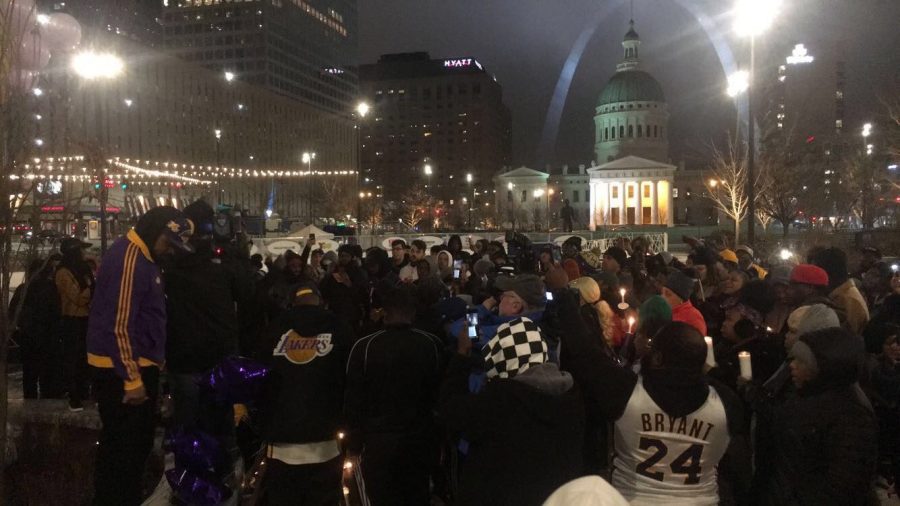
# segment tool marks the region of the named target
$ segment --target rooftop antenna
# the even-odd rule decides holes
[[[634,0],[631,0],[630,3],[630,19],[633,23],[634,15]]]

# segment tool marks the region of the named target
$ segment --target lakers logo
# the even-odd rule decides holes
[[[303,337],[292,329],[282,335],[277,345],[273,351],[273,356],[283,356],[289,361],[295,364],[306,364],[318,357],[324,356],[330,353],[333,347],[331,334],[322,334],[312,337]]]

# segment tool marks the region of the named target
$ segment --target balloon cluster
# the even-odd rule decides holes
[[[34,86],[39,72],[45,68],[50,61],[51,51],[72,51],[80,44],[82,33],[81,26],[75,18],[65,13],[39,14],[33,0],[0,0],[0,10],[8,14],[6,18],[8,24],[1,28],[10,32],[9,40],[18,52],[17,64],[10,68],[8,77],[10,86],[18,90],[29,90]]]
[[[174,453],[175,467],[165,473],[167,481],[178,499],[188,504],[200,506],[211,506],[219,504],[231,496],[232,490],[224,484],[222,477],[230,474],[231,462],[228,452],[217,439],[201,431],[177,430],[165,441],[165,450]],[[269,370],[265,366],[245,357],[229,357],[200,377],[199,387],[208,391],[215,402],[223,404],[248,404],[255,400],[260,392]]]
[[[235,356],[227,358],[210,371],[204,374],[200,382],[200,387],[211,391],[218,402],[228,404],[250,404],[257,398],[262,388],[269,369],[263,365],[248,358]]]
[[[216,439],[200,431],[178,431],[165,441],[164,448],[175,455],[175,467],[165,472],[167,481],[178,498],[188,504],[202,506],[212,506],[221,503],[231,496],[232,491],[222,483],[220,477],[228,473],[230,465],[228,454]]]

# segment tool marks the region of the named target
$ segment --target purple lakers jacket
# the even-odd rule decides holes
[[[87,341],[88,364],[101,368],[112,368],[124,381],[126,391],[142,386],[140,367],[158,366],[164,363],[165,353],[166,325],[165,297],[159,270],[153,260],[148,247],[133,229],[125,237],[118,239],[110,248],[102,259],[90,312]]]

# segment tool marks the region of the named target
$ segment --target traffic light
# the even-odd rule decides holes
[[[124,182],[120,184],[120,188],[123,190],[127,190],[128,188],[128,183]]]
[[[102,185],[98,182],[95,182],[93,186],[95,190],[100,190],[101,186]]]

